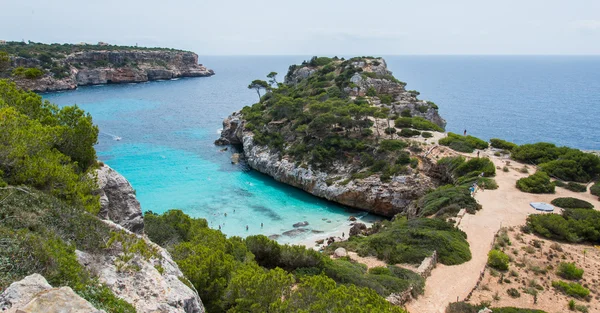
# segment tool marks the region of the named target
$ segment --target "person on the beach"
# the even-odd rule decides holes
[[[477,158],[481,157],[480,156],[480,151],[477,151]]]
[[[469,189],[471,195],[473,195],[475,190],[475,188],[473,184]]]
[[[224,216],[227,217],[227,213],[224,213]]]
[[[342,236],[343,239],[345,237],[345,233],[343,231]]]
[[[263,228],[263,226],[264,226],[262,222],[261,223],[261,228]]]
[[[249,228],[247,224],[246,226],[246,230],[247,232]]]
[[[464,136],[466,136],[467,132],[466,128],[464,131]]]
[[[220,226],[219,224],[218,229],[221,230],[221,225]]]

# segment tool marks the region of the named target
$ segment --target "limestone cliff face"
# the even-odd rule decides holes
[[[28,90],[42,92],[74,89],[78,86],[87,85],[145,82],[155,80],[164,80],[182,77],[197,77],[214,75],[214,71],[198,63],[198,55],[192,52],[159,50],[116,50],[114,51],[83,51],[70,54],[63,58],[54,60],[58,65],[68,68],[68,72],[65,77],[57,78],[49,72],[37,79],[18,78],[12,77],[19,87]],[[27,59],[19,57],[12,57],[12,66],[36,67],[40,62],[34,59]]]
[[[399,213],[405,213],[410,214],[411,202],[422,196],[431,188],[435,187],[435,180],[421,172],[415,172],[405,175],[394,176],[390,182],[382,182],[376,175],[361,179],[351,179],[347,184],[343,183],[346,179],[350,179],[351,165],[338,163],[334,164],[331,171],[326,172],[310,167],[305,168],[297,165],[267,147],[255,144],[252,132],[243,130],[244,121],[240,113],[236,112],[229,117],[223,122],[224,128],[219,139],[215,143],[221,145],[229,144],[242,145],[245,158],[250,167],[260,172],[271,176],[276,180],[304,190],[316,196],[348,206],[384,216],[391,217]],[[422,170],[426,171],[432,169],[428,160],[423,162]]]
[[[110,220],[122,226],[128,230],[137,234],[143,234],[144,225],[142,212],[140,204],[135,195],[135,191],[129,182],[121,175],[107,165],[104,165],[96,171],[98,178],[98,182],[101,207],[99,217],[106,220]]]

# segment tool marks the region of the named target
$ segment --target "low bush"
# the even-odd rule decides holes
[[[590,187],[590,193],[593,195],[600,197],[600,182],[596,182],[595,184]]]
[[[44,71],[40,69],[36,68],[32,68],[16,67],[12,72],[12,76],[24,77],[28,79],[36,79],[41,77],[44,75]]]
[[[569,263],[561,262],[558,267],[557,271],[557,275],[558,275],[563,278],[570,280],[578,280],[582,278],[584,271],[583,269],[579,268],[574,264],[576,263]]]
[[[495,313],[547,313],[541,310],[520,308],[510,307],[503,307],[499,308],[491,307],[489,303],[482,303],[475,305],[465,302],[452,302],[447,306],[445,313],[477,313],[486,308],[491,309]]]
[[[446,137],[439,140],[439,144],[442,145],[447,146],[454,150],[461,152],[472,153],[476,149],[484,149],[488,148],[488,143],[478,138],[471,136],[463,136],[450,132]]]
[[[421,133],[422,137],[427,138],[432,138],[433,136],[433,134],[429,132],[424,131],[424,132]]]
[[[600,243],[600,212],[595,210],[585,209],[569,209],[563,211],[563,215],[553,214],[538,214],[530,215],[527,219],[527,227],[537,234],[547,238],[558,240],[562,240],[570,242],[589,242],[595,244]]]
[[[560,197],[562,198],[557,198],[552,200],[551,203],[552,204],[558,207],[565,209],[579,208],[580,209],[593,209],[594,207],[592,204],[584,200],[579,199],[570,197]]]
[[[389,139],[391,140],[381,140],[379,147],[380,150],[385,151],[394,151],[401,150],[407,147],[408,145],[405,141],[401,140],[395,140]]]
[[[495,148],[500,149],[511,151],[514,148],[518,146],[519,145],[514,144],[514,143],[503,140],[502,139],[492,138],[490,141],[491,146]]]
[[[419,131],[410,129],[408,128],[402,128],[399,134],[400,136],[409,138],[410,137],[419,136],[421,133]]]
[[[549,175],[542,171],[537,171],[537,172],[527,177],[519,179],[516,184],[516,187],[520,190],[524,192],[533,193],[555,193],[555,186],[551,181]]]
[[[488,266],[501,271],[504,271],[508,270],[509,266],[509,257],[503,252],[499,250],[491,250],[488,254],[488,260],[487,262]]]
[[[507,293],[510,297],[515,298],[519,298],[521,296],[519,291],[517,289],[513,288],[509,288],[508,290],[507,288]]]
[[[575,192],[581,192],[579,193],[585,192],[587,191],[587,187],[585,185],[573,182],[563,183],[558,180],[556,182],[555,180],[555,185],[559,187],[562,187],[568,190]]]
[[[426,217],[431,215],[435,215],[447,213],[448,209],[452,207],[460,209],[465,208],[469,213],[474,214],[480,207],[476,200],[471,195],[468,189],[468,187],[447,185],[448,186],[442,186],[427,194],[420,198],[417,203],[418,211],[418,216]],[[454,215],[459,212],[457,210]]]
[[[456,228],[452,224],[440,219],[417,218],[409,220],[403,217],[390,222],[379,232],[366,237],[353,236],[347,241],[334,243],[327,248],[332,251],[338,247],[344,247],[349,250],[356,251],[363,256],[372,255],[391,264],[406,263],[418,264],[425,258],[430,256],[433,251],[437,251],[440,263],[450,265],[463,263],[471,259],[471,255],[465,233]]]
[[[577,283],[571,282],[557,281],[553,281],[552,284],[553,287],[558,290],[569,296],[572,296],[577,298],[584,299],[588,297],[590,293],[589,289],[588,289]]]

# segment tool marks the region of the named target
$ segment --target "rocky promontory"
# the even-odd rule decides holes
[[[400,213],[414,214],[412,203],[438,184],[438,176],[433,162],[427,158],[419,143],[431,135],[430,131],[442,131],[446,123],[438,114],[435,103],[417,99],[418,92],[404,90],[406,84],[395,79],[388,70],[384,59],[363,57],[349,60],[318,58],[302,64],[291,66],[284,82],[262,97],[260,102],[233,114],[225,119],[221,136],[215,143],[219,145],[240,145],[246,161],[251,168],[271,176],[278,181],[297,187],[317,196],[351,207],[390,217]]]
[[[41,92],[75,89],[79,86],[105,84],[136,83],[157,80],[166,80],[182,77],[198,77],[215,75],[213,71],[198,63],[198,55],[192,52],[167,49],[158,49],[130,47],[100,46],[54,45],[9,43],[0,47],[0,52],[5,54],[4,61],[0,60],[0,78],[8,78],[12,80],[20,87],[26,90]]]

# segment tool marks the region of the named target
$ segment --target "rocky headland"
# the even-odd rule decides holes
[[[283,83],[261,98],[261,102],[231,115],[224,120],[221,136],[215,143],[219,145],[238,145],[242,147],[245,160],[251,168],[271,176],[278,181],[300,188],[312,194],[347,206],[390,217],[400,213],[415,214],[416,207],[411,204],[437,185],[440,178],[435,162],[427,158],[418,141],[428,136],[415,129],[442,131],[445,124],[433,102],[424,101],[417,98],[418,92],[405,90],[406,84],[394,78],[388,70],[384,59],[363,57],[349,60],[329,59],[320,64],[314,59],[301,65],[292,65]],[[321,119],[329,119],[322,125],[315,124]],[[397,132],[402,134],[410,132],[410,136],[400,137]]]
[[[158,80],[166,80],[182,77],[201,77],[214,75],[214,71],[198,63],[198,55],[192,52],[167,49],[154,49],[110,46],[110,50],[105,46],[88,46],[84,49],[75,45],[68,45],[68,48],[58,50],[52,45],[33,44],[31,50],[8,50],[10,45],[0,46],[0,53],[4,52],[9,60],[0,65],[0,78],[7,78],[13,81],[20,87],[28,91],[45,92],[76,89],[78,86],[106,84],[135,83]],[[20,51],[19,53],[10,53]]]

